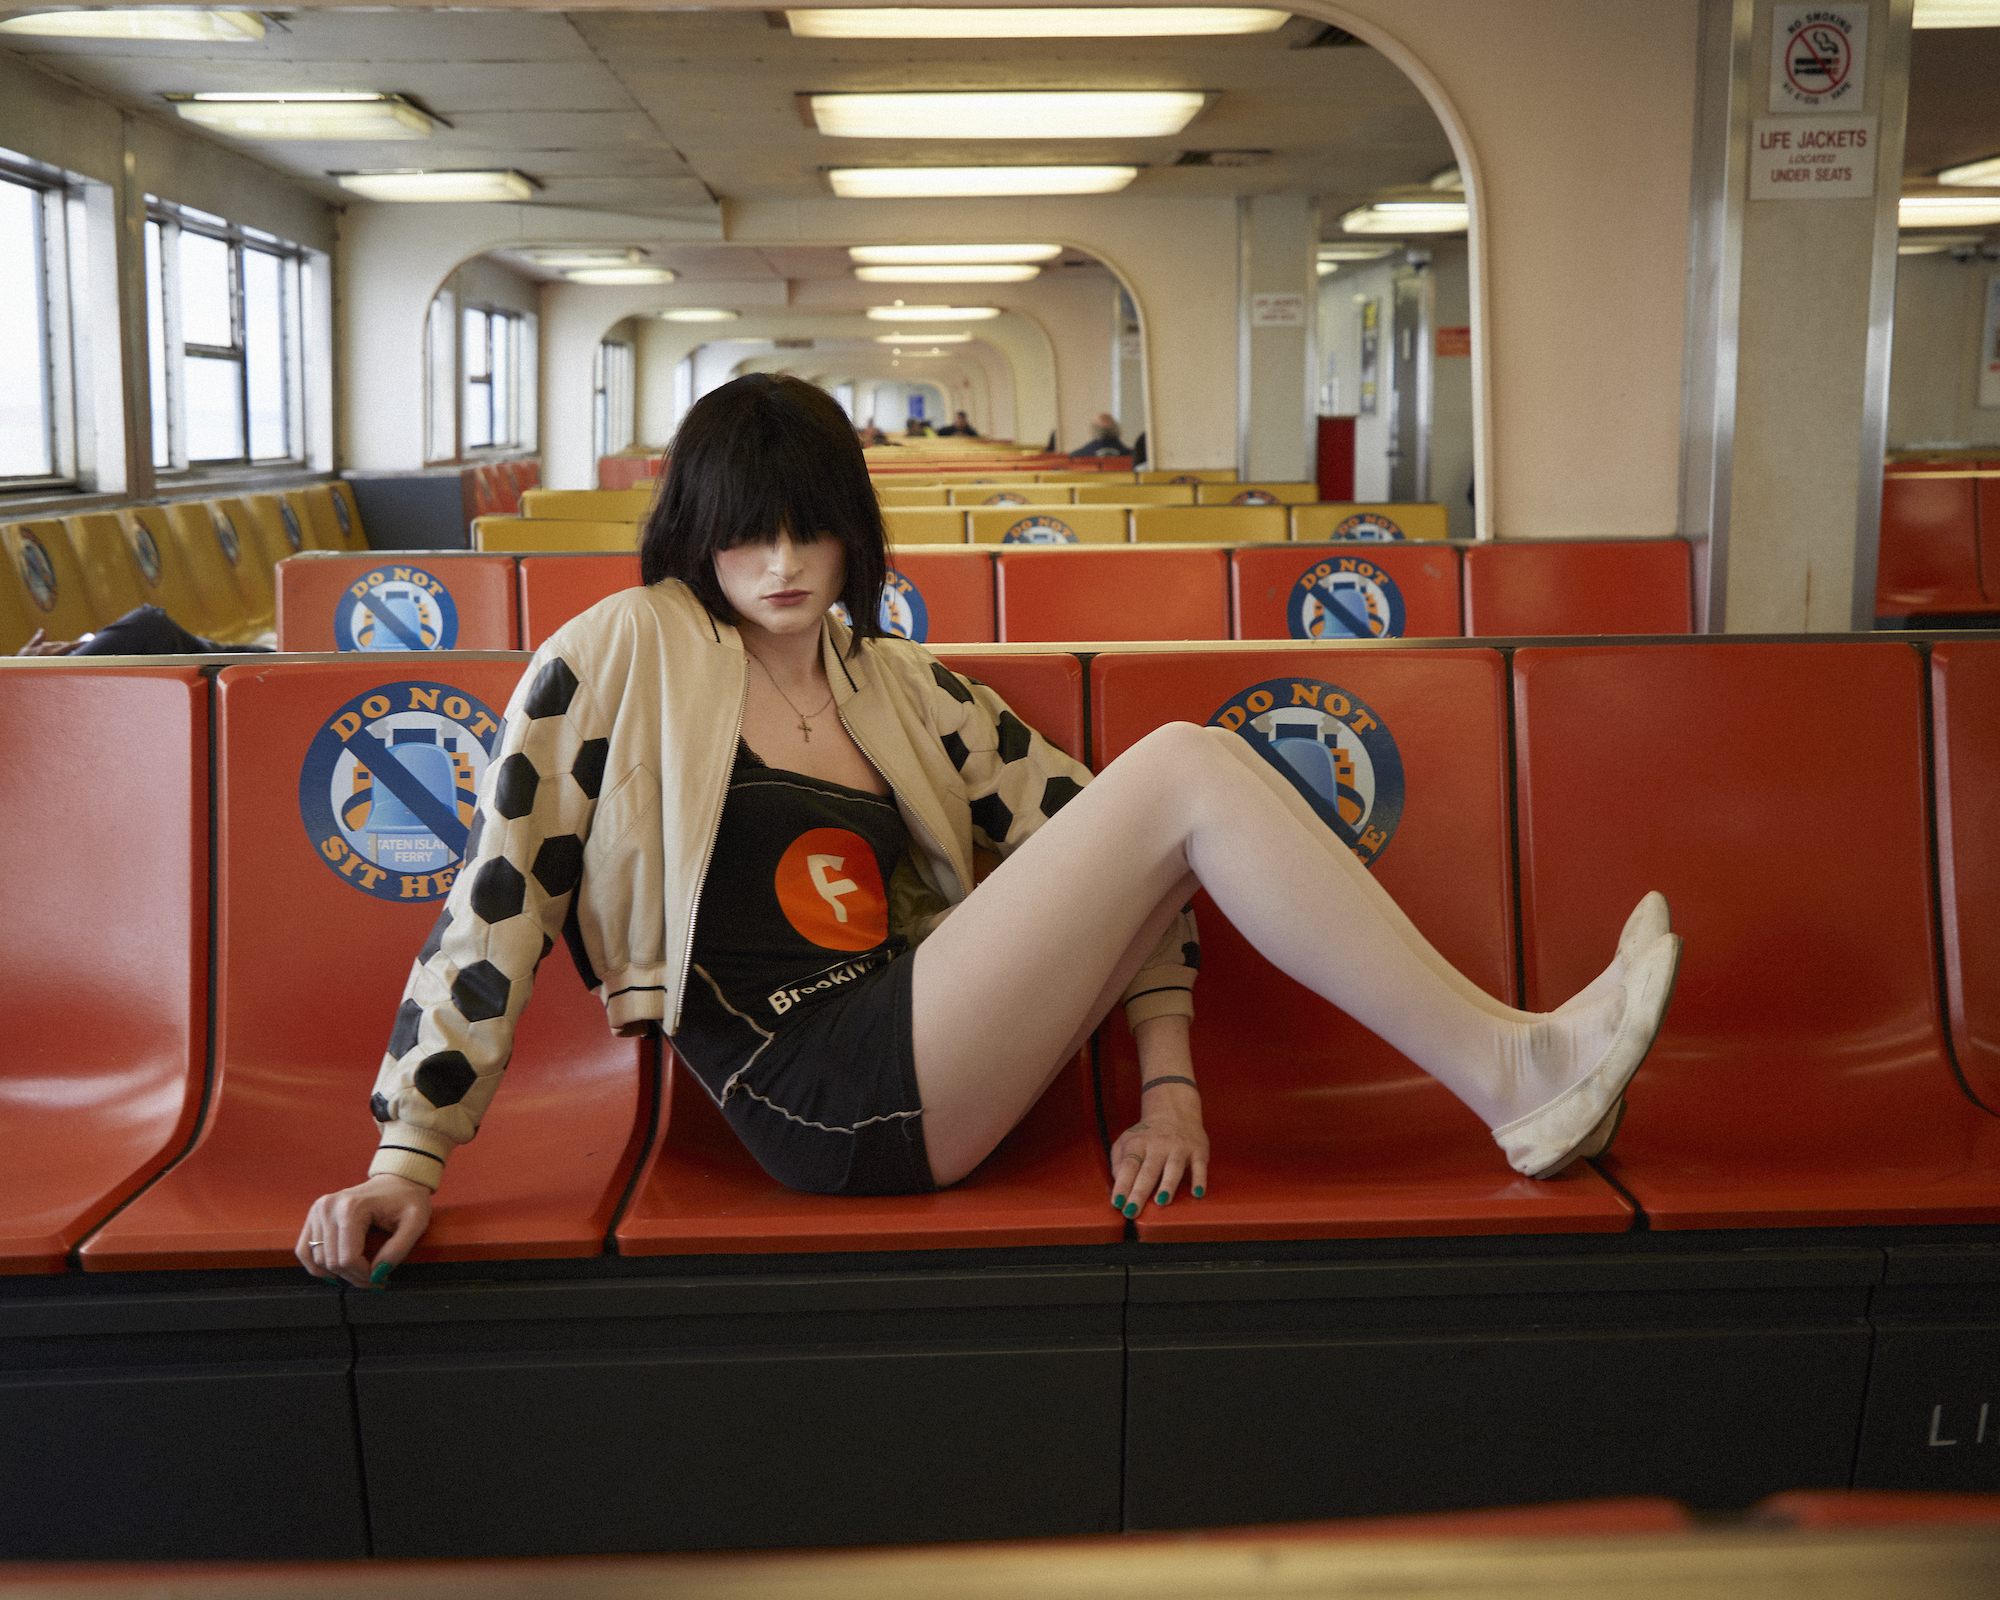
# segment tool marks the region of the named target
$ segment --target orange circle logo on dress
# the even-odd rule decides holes
[[[774,890],[787,920],[800,935],[824,949],[861,952],[879,946],[888,936],[888,906],[880,872],[873,850],[861,836],[843,829],[819,828],[802,833],[785,852],[775,873]]]

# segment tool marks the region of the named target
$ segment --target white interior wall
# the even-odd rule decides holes
[[[1888,436],[1892,448],[1943,444],[2000,445],[2000,409],[1978,406],[1978,383],[1984,359],[1985,314],[1989,281],[2000,276],[2000,264],[1982,259],[1961,262],[1943,253],[1899,258]]]
[[[1470,323],[1470,281],[1467,242],[1461,237],[1432,240],[1433,311],[1432,412],[1429,496],[1447,508],[1450,537],[1464,540],[1473,537],[1476,510],[1467,492],[1474,482],[1472,365],[1470,357],[1440,355],[1436,349],[1437,329],[1464,327]]]

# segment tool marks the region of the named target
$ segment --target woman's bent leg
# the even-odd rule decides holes
[[[1154,732],[1114,763],[983,884],[919,951],[913,989],[916,1060],[933,1168],[942,1182],[954,1181],[986,1154],[1044,1087],[1151,918],[1160,917],[1190,870],[1240,931],[1276,966],[1355,1017],[1444,1083],[1493,1128],[1541,1107],[1585,1076],[1609,1049],[1624,1010],[1623,990],[1560,1015],[1538,1016],[1506,1008],[1451,971],[1347,850],[1325,848],[1323,827],[1305,821],[1228,747],[1232,734],[1178,723]]]

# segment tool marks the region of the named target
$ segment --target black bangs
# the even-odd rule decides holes
[[[842,599],[854,624],[854,645],[881,632],[877,615],[888,562],[879,507],[852,424],[831,396],[816,386],[786,375],[750,374],[714,390],[690,408],[670,448],[664,483],[641,533],[641,581],[681,580],[721,622],[738,621],[714,574],[714,556],[719,551],[773,539],[781,528],[802,543],[833,536],[843,546],[845,565]]]

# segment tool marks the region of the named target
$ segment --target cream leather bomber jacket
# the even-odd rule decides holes
[[[407,984],[371,1102],[382,1135],[370,1174],[393,1173],[436,1188],[451,1149],[471,1139],[503,1073],[540,959],[566,934],[615,1031],[634,1034],[655,1021],[671,1034],[678,1023],[695,919],[734,759],[747,692],[748,660],[735,628],[716,621],[685,586],[673,580],[616,594],[569,622],[536,651],[511,699],[480,793],[460,872]],[[891,786],[911,836],[910,862],[891,884],[891,930],[915,945],[973,888],[975,845],[1006,855],[1090,779],[1089,771],[1024,726],[988,688],[947,670],[919,645],[899,639],[868,640],[850,660],[848,630],[828,617],[823,660],[843,724]],[[1198,949],[1191,913],[1182,913],[1125,994],[1128,1019],[1189,1013]]]

